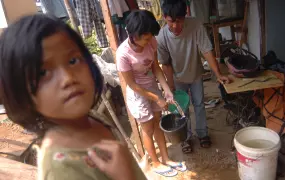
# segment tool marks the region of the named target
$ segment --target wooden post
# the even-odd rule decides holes
[[[215,54],[216,58],[220,58],[220,47],[219,32],[219,26],[214,24],[213,23],[212,28],[214,40],[215,50]]]
[[[72,25],[73,26],[75,31],[80,35],[80,32],[75,19],[73,12],[70,6],[70,1],[68,0],[64,0],[64,3],[69,17]]]
[[[266,24],[265,19],[266,21],[265,14],[265,0],[259,0],[258,3],[259,8],[257,9],[259,10],[260,24],[261,41],[260,46],[260,57],[262,57],[266,55],[266,31],[265,22]],[[264,63],[263,60],[263,58],[261,58],[262,63]]]
[[[114,57],[115,57],[117,48],[118,48],[119,43],[118,42],[118,38],[116,30],[113,24],[112,23],[110,12],[108,4],[108,0],[100,0],[101,8],[102,6],[102,11],[104,18],[105,23],[107,31],[107,34],[109,38],[110,44]],[[137,149],[141,157],[144,155],[144,150],[141,138],[139,131],[138,126],[135,120],[128,111],[128,114],[129,120],[131,124],[132,130],[134,134],[136,146],[137,146]],[[125,97],[126,84],[120,72],[119,74],[120,84],[121,86],[125,102],[126,102],[126,95]],[[114,58],[114,59],[116,63],[116,58]]]
[[[242,46],[246,41],[246,28],[247,24],[248,14],[249,5],[250,5],[248,0],[246,0],[245,3],[244,16],[242,25],[241,34],[241,38],[239,46],[242,47]]]

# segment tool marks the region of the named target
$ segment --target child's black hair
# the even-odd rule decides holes
[[[78,46],[90,68],[94,81],[96,93],[94,102],[96,103],[101,94],[103,87],[102,76],[97,66],[93,62],[92,56],[84,44],[84,43],[80,36],[66,24],[60,20],[56,18],[38,14],[24,17],[9,26],[0,36],[0,96],[2,100],[8,116],[12,121],[30,130],[38,131],[40,130],[36,127],[39,123],[37,119],[41,116],[37,111],[31,97],[30,92],[34,95],[37,93],[39,83],[41,68],[43,61],[43,52],[42,43],[44,39],[58,32],[63,32],[67,34],[71,40],[73,40]]]
[[[138,36],[139,37],[144,34],[150,33],[155,36],[156,35],[159,33],[160,27],[154,16],[150,11],[144,10],[136,10],[132,12],[131,12],[126,19],[125,24],[126,22],[126,29],[130,37]]]
[[[164,16],[169,16],[173,19],[171,20],[176,20],[176,18],[183,17],[185,17],[187,13],[187,8],[185,0],[164,0],[161,6]]]

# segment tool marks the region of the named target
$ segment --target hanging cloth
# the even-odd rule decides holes
[[[91,36],[92,34],[92,32],[95,28],[97,42],[99,46],[99,47],[103,48],[104,47],[108,47],[109,45],[105,32],[105,30],[101,22],[101,20],[96,10],[95,4],[94,0],[74,0],[74,1],[76,5],[76,10],[82,29],[84,38],[87,38]]]
[[[160,0],[151,0],[151,5],[149,11],[151,11],[154,15],[157,21],[158,20],[162,20],[163,15],[162,12],[161,7]]]
[[[41,3],[44,8],[46,13],[50,15],[52,15],[58,18],[67,18],[68,16],[68,14],[66,10],[65,5],[63,0],[41,0]]]
[[[108,0],[108,3],[110,11],[111,17],[113,24],[122,26],[123,29],[125,26],[125,20],[126,18],[129,14],[131,12],[125,0]]]
[[[108,0],[109,7],[111,15],[112,16],[116,15],[120,18],[122,18],[124,13],[125,12],[130,11],[130,10],[125,0]]]
[[[158,20],[162,20],[163,14],[162,15],[161,5],[161,1],[159,0],[138,0],[138,2],[140,9],[144,9],[152,12],[154,15],[157,21]]]
[[[104,21],[104,19],[101,6],[100,4],[100,0],[94,0],[95,4],[95,8],[97,13],[98,13],[99,18],[103,21]]]
[[[125,1],[127,4],[130,10],[133,10],[138,9],[138,5],[136,1],[134,0],[125,0]]]
[[[149,0],[137,0],[139,8],[141,9],[150,10],[151,6],[151,1]]]

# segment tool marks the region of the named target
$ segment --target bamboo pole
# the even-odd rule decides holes
[[[105,94],[103,92],[101,96],[103,101],[111,116],[114,121],[114,122],[122,135],[127,143],[129,147],[139,161],[141,159],[141,157],[138,153],[134,146],[121,125],[118,118],[117,117],[112,107]]]
[[[118,48],[118,39],[115,27],[114,26],[112,23],[110,12],[108,4],[108,0],[100,0],[101,8],[102,6],[102,11],[104,18],[106,28],[110,43],[110,46],[112,50],[112,51],[115,58],[117,48]],[[144,150],[141,138],[138,127],[137,123],[135,120],[128,111],[128,115],[132,130],[134,134],[136,146],[137,146],[137,149],[141,157],[144,155]],[[119,73],[120,84],[121,86],[125,102],[126,102],[125,89],[126,91],[126,84],[123,78],[122,77],[121,73]],[[115,59],[115,63],[116,62],[116,58],[113,59]]]
[[[72,9],[70,6],[70,1],[68,0],[64,0],[64,3],[69,17],[72,25],[73,26],[75,31],[80,35],[80,31],[77,25]]]

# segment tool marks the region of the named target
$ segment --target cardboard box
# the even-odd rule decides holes
[[[285,122],[275,119],[271,118],[272,119],[267,119],[266,122],[266,127],[276,132],[276,133],[280,133],[282,125],[283,125],[284,122],[285,124]],[[285,132],[285,127],[283,131],[281,134],[284,134]]]
[[[5,17],[8,25],[19,19],[19,18],[23,16],[37,13],[37,9],[35,0],[0,0],[1,3],[3,7]],[[0,27],[1,28],[3,28],[4,27]],[[1,14],[1,10],[0,12]]]

